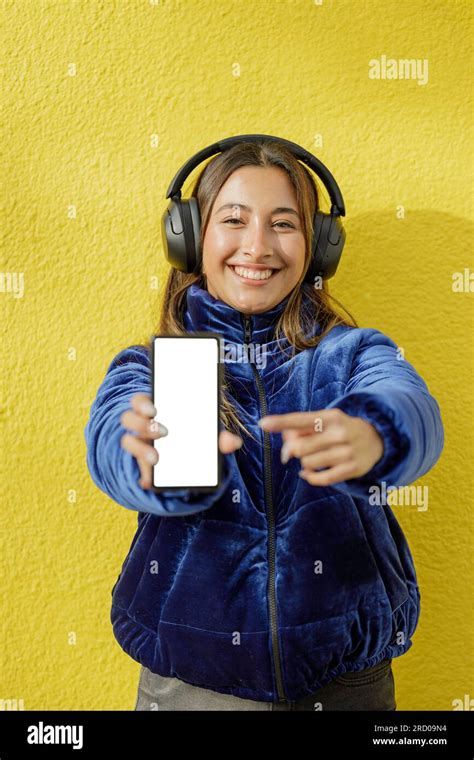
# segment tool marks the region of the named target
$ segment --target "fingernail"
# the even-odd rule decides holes
[[[167,428],[163,424],[156,421],[156,420],[152,419],[149,424],[149,426],[150,432],[154,432],[152,433],[158,432],[160,437],[164,437],[168,435],[169,432]]]
[[[290,453],[288,449],[288,443],[284,443],[281,450],[281,461],[284,465],[285,464],[287,463],[290,455]]]
[[[258,420],[257,424],[261,427],[265,427],[267,423],[267,419],[265,418],[261,418],[263,419]]]
[[[157,457],[156,452],[150,452],[152,451],[148,452],[147,453],[146,457],[148,462],[151,464],[156,464],[157,462]]]
[[[157,413],[157,411],[154,405],[149,401],[142,401],[139,406],[142,413],[149,416],[153,416],[154,417]]]

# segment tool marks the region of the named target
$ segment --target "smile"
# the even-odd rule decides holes
[[[254,285],[263,285],[279,271],[274,269],[258,270],[247,269],[244,267],[238,267],[227,265],[228,267],[239,280],[244,283]]]

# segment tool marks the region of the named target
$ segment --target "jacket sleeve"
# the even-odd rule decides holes
[[[230,478],[230,457],[235,454],[223,454],[223,475],[219,488],[210,493],[202,492],[187,488],[157,492],[150,489],[143,489],[138,483],[140,471],[136,457],[121,447],[120,440],[126,430],[120,423],[121,414],[130,407],[131,396],[138,393],[152,394],[152,377],[150,356],[146,346],[131,346],[117,354],[107,369],[106,375],[91,406],[89,417],[84,431],[87,449],[87,465],[92,479],[98,488],[119,504],[131,510],[150,513],[160,516],[179,516],[191,514],[210,508],[226,491]]]
[[[362,477],[350,479],[333,486],[353,495],[367,495],[369,487],[384,481],[387,486],[401,487],[412,483],[430,470],[440,457],[444,444],[444,430],[438,403],[430,393],[425,382],[408,361],[399,355],[398,348],[394,341],[376,329],[360,328],[361,338],[354,356],[350,376],[343,394],[331,402],[327,408],[339,408],[347,414],[365,419],[375,427],[383,439],[384,449],[382,456],[372,469]]]

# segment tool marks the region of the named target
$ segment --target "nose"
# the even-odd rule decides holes
[[[272,231],[265,228],[265,222],[255,219],[246,226],[242,242],[242,252],[251,254],[256,261],[272,256],[271,237]]]

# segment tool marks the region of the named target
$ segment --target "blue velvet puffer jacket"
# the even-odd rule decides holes
[[[376,329],[335,326],[316,347],[292,355],[274,340],[274,326],[289,296],[269,311],[248,317],[193,283],[187,293],[185,324],[187,331],[213,331],[223,335],[229,396],[240,418],[257,440],[244,434],[244,444],[237,452],[223,455],[224,476],[218,491],[202,494],[191,489],[157,492],[140,488],[137,460],[119,445],[124,431],[119,418],[136,392],[152,394],[150,354],[144,345],[125,348],[112,360],[92,406],[85,430],[88,468],[95,484],[118,504],[138,512],[138,528],[112,591],[111,621],[115,637],[125,652],[151,671],[219,692],[259,701],[295,700],[311,694],[340,674],[370,667],[385,659],[400,656],[410,648],[420,612],[420,595],[413,559],[403,533],[389,505],[372,503],[370,486],[404,486],[423,476],[437,462],[445,442],[439,406],[411,364],[399,356],[395,342]],[[333,407],[371,422],[383,437],[384,454],[367,475],[326,487],[311,485],[298,476],[301,461],[293,456],[285,466],[280,462],[281,434],[264,432],[256,423],[262,416]],[[245,350],[244,342],[265,349],[258,354]],[[166,409],[157,416],[166,425]]]

